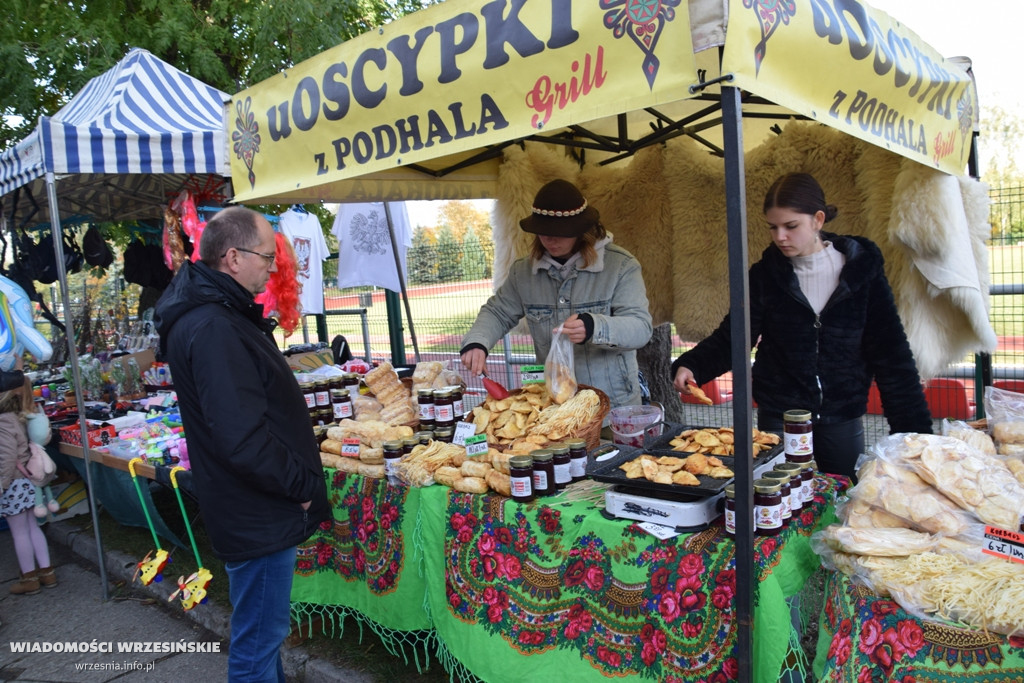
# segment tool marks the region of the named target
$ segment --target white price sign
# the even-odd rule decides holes
[[[1010,561],[1024,564],[1024,534],[1019,533],[992,526],[986,526],[985,531],[982,550],[983,553]]]
[[[522,385],[541,383],[545,382],[543,365],[531,365],[527,366],[523,366],[521,370],[521,381]]]
[[[488,452],[489,448],[486,434],[479,434],[481,435],[471,436],[465,440],[466,453],[467,457],[472,457],[485,454]]]
[[[341,455],[349,457],[359,457],[360,451],[360,438],[345,438],[343,442]]]
[[[458,422],[456,425],[455,432],[453,438],[453,443],[461,446],[465,446],[468,439],[474,436],[476,428],[475,424],[471,422]]]

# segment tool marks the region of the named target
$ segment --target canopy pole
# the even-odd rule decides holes
[[[729,274],[731,354],[734,387],[733,420],[736,454],[750,454],[753,450],[751,395],[751,336],[749,314],[749,301],[745,177],[742,131],[742,113],[740,89],[723,85],[721,97],[722,105]],[[738,680],[744,682],[753,681],[753,595],[756,585],[752,548],[754,537],[753,496],[753,458],[737,456],[734,468],[735,476],[736,526],[735,547],[737,621],[738,625],[737,650]]]
[[[421,359],[407,292],[407,290],[402,268],[390,208],[388,202],[383,202],[391,246],[395,261],[397,276],[399,280],[403,302],[410,330],[411,337],[414,349],[414,355],[417,365]]]
[[[97,548],[97,563],[102,586],[102,596],[104,601],[109,600],[108,583],[105,566],[105,558],[92,479],[92,474],[84,395],[81,390],[82,386],[80,367],[75,340],[75,334],[64,258],[62,232],[55,186],[55,177],[53,171],[47,171],[45,175],[54,248],[62,299],[64,304],[65,337],[68,348],[68,359],[71,363],[74,385],[78,399],[79,426],[85,467],[87,492]]]

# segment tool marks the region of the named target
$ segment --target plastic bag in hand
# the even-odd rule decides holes
[[[567,335],[562,333],[560,326],[553,335],[551,347],[546,360],[544,374],[547,387],[554,403],[561,404],[567,401],[576,394],[578,387],[575,377],[574,366],[574,360],[572,344]]]

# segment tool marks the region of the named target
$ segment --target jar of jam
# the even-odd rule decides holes
[[[569,447],[570,465],[570,471],[573,482],[586,479],[587,454],[586,441],[581,438],[573,438],[563,441]]]
[[[553,453],[548,449],[537,449],[532,452],[531,456],[533,463],[533,492],[536,497],[541,497],[550,495],[555,492],[554,477],[554,470]]]
[[[781,485],[777,480],[761,478],[753,481],[754,495],[754,510],[756,526],[756,535],[765,536],[776,536],[783,528],[782,515],[782,502]]]
[[[414,448],[420,445],[419,438],[414,436],[403,439],[403,453],[406,454],[411,453]]]
[[[319,447],[327,438],[327,427],[325,426],[319,425],[313,428],[315,438]]]
[[[328,378],[328,385],[329,391],[333,392],[335,390],[341,389],[345,388],[341,375],[336,375]]]
[[[308,410],[311,414],[315,412],[316,408],[316,401],[314,383],[312,382],[300,382],[299,386],[304,398]]]
[[[462,420],[465,414],[463,396],[463,391],[461,386],[456,385],[449,388],[452,394],[454,419],[457,421]]]
[[[451,391],[447,389],[438,389],[433,392],[434,408],[435,417],[434,418],[436,427],[449,427],[454,428],[455,421],[453,403],[453,397]]]
[[[431,429],[435,424],[435,414],[434,393],[432,389],[427,388],[417,390],[417,401],[419,408],[419,422],[421,427]]]
[[[345,372],[341,377],[343,387],[348,389],[352,392],[358,393],[359,389],[360,381],[358,373],[352,372]]]
[[[734,484],[729,484],[725,487],[724,508],[724,529],[726,534],[731,537],[735,537],[736,529],[735,496],[735,488]]]
[[[317,422],[324,425],[330,425],[333,421],[333,411],[331,405],[329,404],[326,406],[317,408]]]
[[[533,488],[533,461],[531,455],[516,455],[509,459],[510,473],[510,488],[512,499],[517,502],[522,503],[530,502],[534,499]]]
[[[790,476],[790,500],[792,513],[795,517],[802,510],[804,503],[802,480],[802,467],[800,463],[783,462],[775,465],[774,470],[784,472]]]
[[[421,431],[417,431],[415,435],[421,445],[429,445],[433,438],[433,432],[428,430]]]
[[[812,460],[808,462],[800,463],[802,468],[801,473],[801,477],[802,493],[805,507],[809,505],[814,501],[814,486],[813,482],[816,469],[816,462]]]
[[[385,470],[385,474],[390,484],[398,483],[396,466],[404,453],[404,445],[402,440],[389,440],[382,443]]]
[[[452,443],[454,436],[454,429],[451,427],[438,427],[433,432],[433,440],[440,441],[446,443]]]
[[[784,444],[786,461],[801,463],[813,460],[813,425],[810,411],[802,410],[788,410],[783,413],[784,427]]]
[[[791,478],[789,474],[785,472],[777,470],[772,470],[762,474],[762,478],[778,481],[780,485],[782,518],[783,526],[788,526],[789,521],[792,517],[792,488],[790,484]]]
[[[569,447],[563,443],[549,444],[548,449],[552,451],[553,459],[554,482],[556,490],[562,490],[572,481],[571,468],[571,461],[569,453]]]
[[[331,403],[329,391],[329,381],[325,379],[314,381],[314,385],[316,404],[317,408],[330,407]]]
[[[343,419],[348,419],[353,417],[353,406],[350,398],[348,389],[331,389],[331,394],[332,412],[334,421],[338,422]]]

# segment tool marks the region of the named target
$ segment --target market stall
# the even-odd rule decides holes
[[[302,627],[319,620],[340,638],[340,617],[349,616],[375,630],[392,652],[409,658],[436,656],[449,672],[501,681],[584,680],[633,675],[649,679],[706,680],[736,672],[737,613],[730,606],[735,589],[735,546],[720,524],[661,540],[628,520],[608,518],[586,495],[587,483],[569,487],[561,495],[523,505],[494,494],[464,494],[442,486],[406,487],[327,469],[335,521],[300,547],[292,597],[294,618]],[[825,476],[817,478],[814,500],[781,536],[757,539],[751,554],[756,567],[755,665],[758,681],[778,681],[783,671],[801,671],[800,633],[791,616],[792,601],[819,563],[808,543],[811,532],[834,519],[830,505],[841,482]]]
[[[526,11],[524,4],[453,0],[424,10],[335,48],[232,97],[235,176],[249,179],[238,188],[238,201],[348,201],[496,197],[496,282],[526,245],[515,233],[516,220],[530,211],[529,198],[543,182],[559,176],[575,180],[601,208],[603,222],[639,258],[646,274],[655,323],[670,320],[693,334],[722,317],[727,297],[733,324],[734,406],[750,406],[747,263],[763,246],[747,236],[747,215],[760,217],[758,195],[779,172],[820,168],[851,169],[831,174],[825,192],[847,194],[843,211],[854,217],[837,230],[885,236],[881,244],[889,267],[908,274],[895,294],[916,354],[928,358],[924,375],[971,350],[992,349],[995,343],[985,312],[984,215],[978,208],[978,183],[955,180],[969,163],[978,117],[974,86],[965,68],[944,59],[907,28],[860,2],[726,3],[714,2],[602,3],[600,8],[552,2],[547,11]],[[866,144],[869,151],[852,153],[807,134],[780,154],[762,151],[763,170],[753,179],[744,170],[771,129],[792,118],[812,119]],[[752,468],[741,465],[736,472],[739,544],[751,545]],[[745,552],[736,557],[738,621],[747,622],[755,583],[751,558]],[[893,194],[915,185],[936,189],[930,206],[955,208],[905,220],[903,201],[914,194]],[[749,408],[733,411],[737,450],[750,450],[752,418]],[[968,245],[977,260],[963,270],[943,268],[956,245]],[[749,679],[751,643],[742,629],[736,645],[740,679]],[[851,171],[868,167],[880,172],[855,179]],[[686,175],[693,166],[707,172]]]
[[[227,148],[223,106],[229,96],[168,65],[144,49],[132,49],[114,68],[92,80],[53,116],[41,116],[38,125],[26,139],[0,154],[0,229],[45,223],[50,226],[62,301],[70,301],[61,228],[64,222],[111,222],[149,219],[159,224],[170,199],[187,187],[210,187],[230,193],[225,187],[231,172],[226,160]],[[75,388],[83,385],[75,345],[69,344],[69,357]],[[65,329],[74,330],[70,305],[65,308]],[[80,417],[80,436],[83,441],[88,430],[84,410]],[[92,485],[89,481],[90,503],[95,516],[96,509]],[[104,594],[107,590],[101,556],[99,563]],[[97,523],[96,530],[98,553],[104,553]],[[83,452],[86,463],[91,460],[87,440]]]

